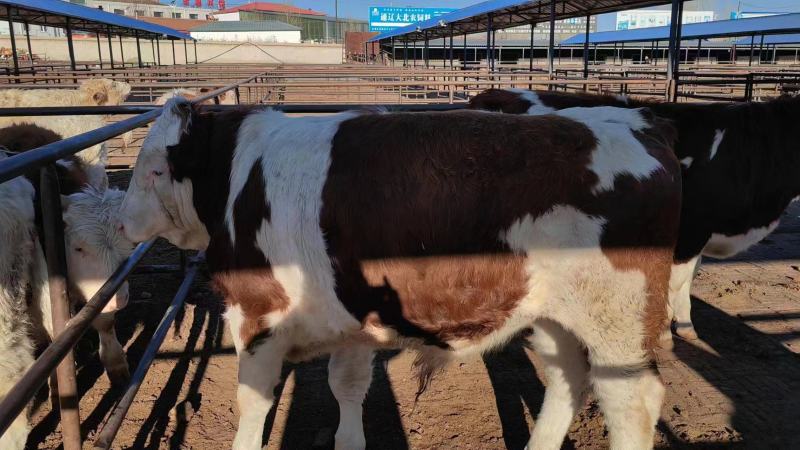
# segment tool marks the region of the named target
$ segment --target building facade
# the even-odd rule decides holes
[[[253,21],[249,22],[237,21],[218,21],[208,23],[192,29],[190,33],[192,37],[200,41],[243,42],[270,43],[301,43],[301,28],[283,22],[271,21]]]
[[[302,41],[325,42],[341,42],[346,32],[351,31],[368,31],[368,22],[363,20],[330,17],[321,12],[297,8],[285,5],[268,3],[250,3],[217,12],[212,16],[219,21],[274,21],[283,22],[300,28]]]

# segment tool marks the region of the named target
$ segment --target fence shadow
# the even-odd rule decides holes
[[[744,448],[800,448],[800,357],[783,346],[780,341],[783,335],[769,335],[752,328],[738,318],[732,316],[693,296],[693,321],[701,339],[713,349],[719,356],[705,350],[699,346],[677,339],[674,351],[677,357],[728,398],[734,406],[731,422],[732,428],[741,434]],[[684,447],[682,442],[675,447]]]

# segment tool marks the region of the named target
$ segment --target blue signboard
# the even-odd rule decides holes
[[[387,7],[373,6],[369,8],[369,27],[370,31],[388,31],[414,23],[430,19],[454,11],[454,8],[421,8],[399,7]]]

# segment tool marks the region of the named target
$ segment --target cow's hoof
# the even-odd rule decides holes
[[[698,336],[692,324],[675,324],[675,334],[686,340],[697,340]]]

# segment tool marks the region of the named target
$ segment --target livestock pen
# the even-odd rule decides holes
[[[83,332],[124,279],[133,276],[131,314],[135,323],[123,332],[132,364],[139,363],[129,386],[113,390],[90,364],[84,363],[70,392],[68,383],[59,383],[60,397],[69,400],[61,410],[75,419],[63,421],[59,432],[55,410],[40,402],[33,414],[32,446],[48,449],[90,441],[98,448],[218,448],[233,437],[235,363],[230,338],[223,329],[221,310],[203,275],[202,254],[179,261],[179,253],[161,243],[142,243],[129,259],[75,317],[60,319],[67,325],[0,408],[0,425],[4,426],[35,395],[59,361],[68,356],[76,345],[80,357]],[[734,261],[709,263],[700,273],[695,310],[701,341],[678,341],[674,352],[660,352],[658,367],[669,389],[657,439],[659,446],[698,447],[763,442],[786,448],[797,443],[800,337],[800,313],[796,264],[799,222],[791,217],[771,239]],[[131,81],[135,89],[131,103],[117,107],[48,108],[0,110],[0,115],[113,115],[126,118],[106,127],[0,162],[0,180],[7,180],[32,167],[47,167],[58,158],[134,129],[141,136],[143,127],[160,113],[149,101],[174,87],[219,88],[194,100],[196,104],[232,92],[243,104],[270,105],[293,114],[327,114],[379,103],[399,111],[460,109],[468,98],[486,87],[529,87],[582,90],[583,80],[532,79],[533,74],[471,72],[458,74],[445,71],[346,67],[324,73],[318,67],[208,68],[179,67],[104,71],[103,76]],[[413,355],[382,353],[374,370],[375,379],[365,407],[368,443],[391,449],[478,445],[484,448],[516,448],[526,442],[530,424],[534,422],[544,389],[537,375],[540,360],[520,341],[515,341],[505,350],[449,368],[418,401],[410,369]],[[326,385],[324,360],[306,364],[286,366],[275,412],[268,419],[269,448],[326,448],[332,442],[337,408]],[[608,445],[596,404],[591,404],[572,425],[569,438],[577,448],[597,448]],[[398,84],[424,92],[418,99],[391,92],[388,100],[375,99],[377,89],[396,89]],[[55,75],[21,82],[26,87],[71,87],[74,83],[58,83]],[[135,163],[136,143],[124,156],[112,151],[112,165],[121,170]],[[638,75],[595,82],[618,89],[622,83],[638,88]],[[448,94],[436,100],[446,88],[453,79],[453,103]],[[282,99],[272,95],[282,82],[287,89]],[[126,171],[112,173],[112,179],[125,183]],[[75,377],[64,360],[62,377]],[[60,211],[50,194],[49,212]],[[81,431],[76,426],[78,409],[84,419]],[[49,221],[52,229],[60,218],[56,212]],[[75,72],[75,80],[95,75]],[[211,109],[227,109],[228,105],[206,105]]]

